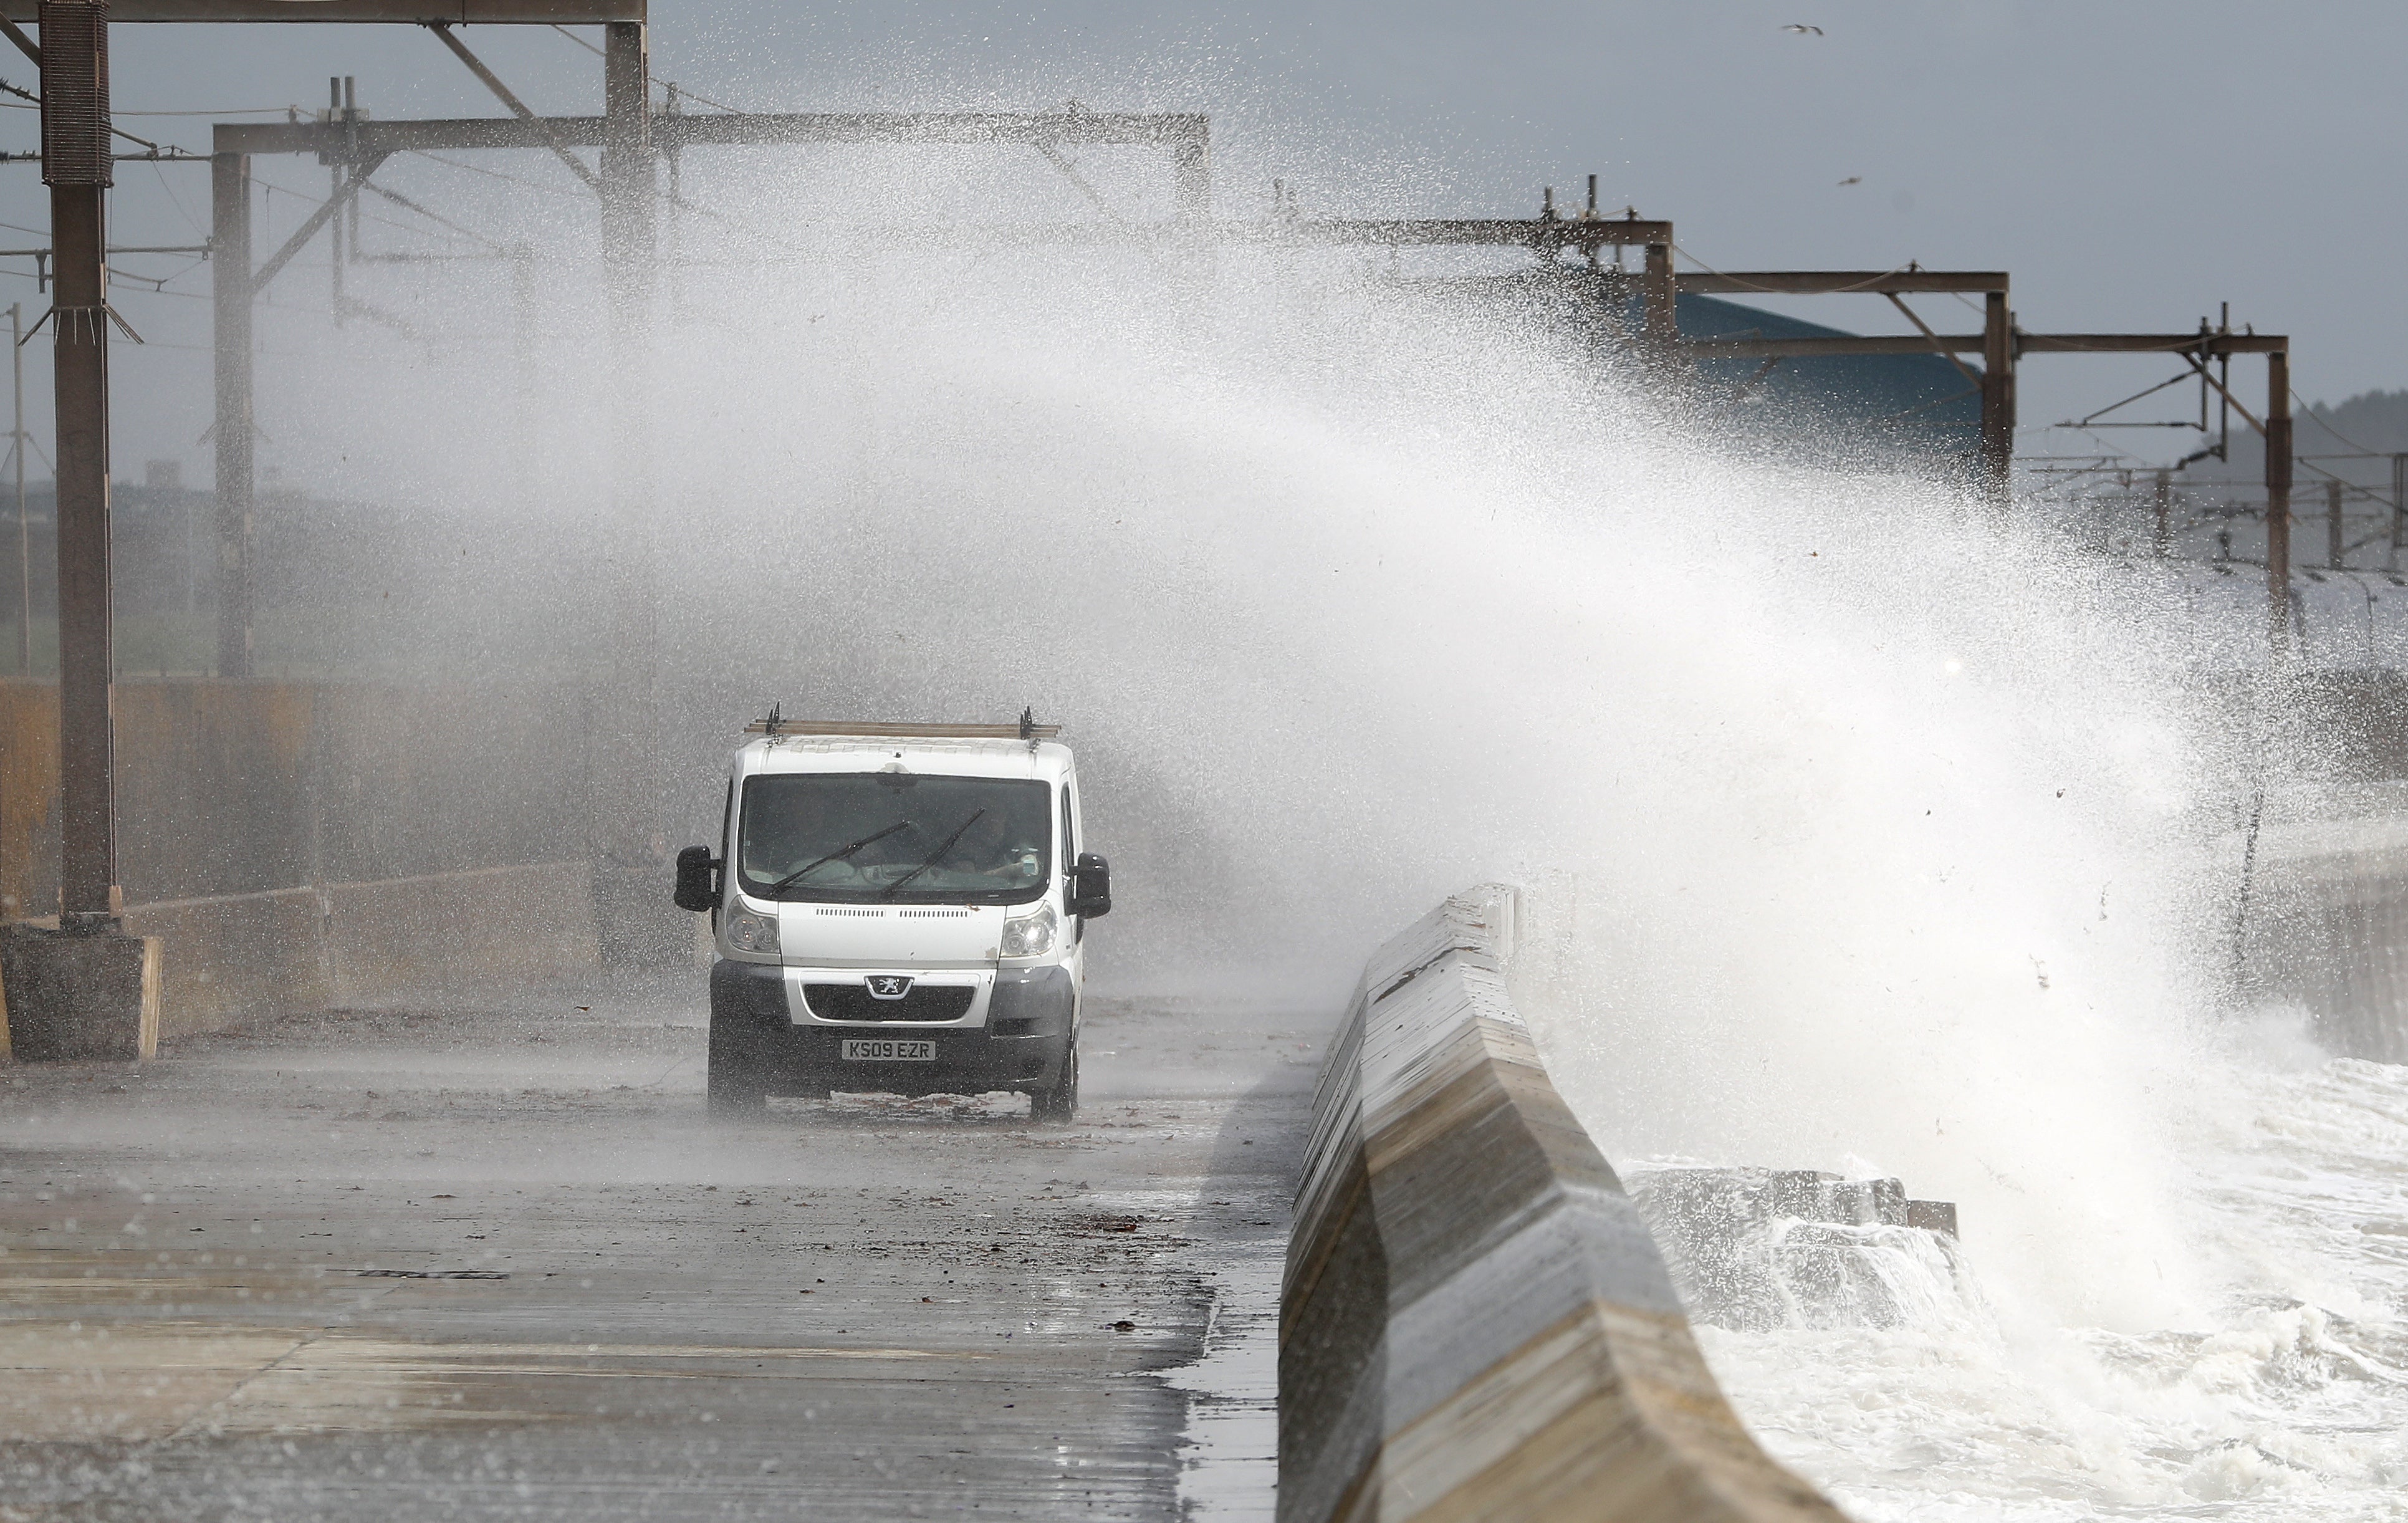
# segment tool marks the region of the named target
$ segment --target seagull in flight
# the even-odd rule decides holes
[[[1809,35],[1819,36],[1825,36],[1824,30],[1818,26],[1802,23],[1791,23],[1781,27],[1784,32],[1799,36]]]
[[[1862,182],[1863,176],[1851,176],[1838,182],[1840,187],[1853,186]]]

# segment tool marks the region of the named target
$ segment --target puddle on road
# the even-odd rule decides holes
[[[119,1322],[87,1328],[82,1322],[0,1324],[0,1435],[18,1442],[381,1431],[548,1422],[589,1415],[593,1381],[660,1382],[819,1378],[827,1362],[911,1362],[941,1357],[911,1348],[523,1343],[431,1343],[348,1333],[186,1322]],[[985,1355],[955,1352],[941,1356],[949,1363],[982,1360]]]
[[[1166,1385],[1189,1394],[1188,1417],[1179,1487],[1182,1517],[1217,1523],[1268,1523],[1275,1512],[1277,1472],[1277,1382],[1279,1295],[1284,1258],[1274,1253],[1231,1253],[1214,1265],[1211,1272],[1211,1302],[1200,1360],[1164,1373]]]

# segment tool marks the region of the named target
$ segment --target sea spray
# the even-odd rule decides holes
[[[2199,605],[2179,581],[2059,547],[1940,465],[1779,448],[1704,386],[1651,371],[1552,310],[1422,278],[1470,272],[1313,251],[1037,250],[790,217],[774,179],[746,209],[777,262],[681,270],[650,395],[666,841],[710,840],[720,754],[771,700],[820,717],[1061,719],[1081,749],[1093,839],[1114,857],[1120,909],[1096,948],[1101,984],[1332,1004],[1376,940],[1469,882],[1504,877],[1530,891],[1531,955],[1515,977],[1562,1086],[1610,1155],[1843,1170],[1856,1157],[1964,1207],[1964,1256],[1991,1319],[1710,1334],[1707,1347],[1774,1444],[1870,1514],[1908,1514],[1952,1494],[2078,1513],[2277,1495],[2344,1515],[2381,1493],[2387,1450],[2323,1431],[2386,1383],[2318,1361],[2328,1343],[2397,1368],[2356,1340],[2397,1290],[2337,1241],[2302,1272],[2243,1143],[2199,1140],[2237,1094],[2268,1118],[2349,1101],[2258,1089],[2223,1046],[2234,866],[2218,846],[2252,776],[2301,776],[2314,750],[2214,711],[2197,683]],[[322,639],[327,658],[457,659],[582,653],[609,638],[552,589],[592,577],[609,438],[595,345],[547,335],[561,410],[540,491],[514,497],[493,463],[508,422],[428,352],[414,372],[291,366],[262,378],[267,427],[410,462],[403,490],[475,508],[481,538],[391,571],[462,618],[396,625],[369,610]],[[894,200],[897,186],[819,160],[789,201]],[[366,405],[392,390],[453,425],[437,453]]]

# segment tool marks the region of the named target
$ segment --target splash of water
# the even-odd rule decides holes
[[[2199,1251],[2232,1271],[2197,1320],[2130,1332],[1986,1311],[1978,1276],[1952,1298],[1941,1280],[1910,1315],[1880,1327],[1799,1317],[1784,1328],[1745,1332],[1701,1328],[1706,1353],[1739,1407],[1778,1456],[1825,1485],[1858,1518],[2182,1516],[2364,1518],[2393,1517],[2408,1444],[2408,1336],[2399,1310],[2407,1295],[2408,1079],[2399,1068],[2345,1060],[2240,1080],[2184,1131],[2180,1150],[2191,1180],[2178,1194]],[[2103,1260],[2123,1245],[2095,1244]]]
[[[2192,1138],[2250,1082],[2214,1041],[2230,867],[2206,850],[2257,754],[2209,744],[2172,589],[2051,545],[1944,481],[1878,465],[1805,465],[1732,432],[1711,396],[1682,404],[1546,318],[1301,252],[1185,255],[911,248],[841,234],[797,236],[779,282],[684,272],[658,379],[660,668],[678,837],[708,837],[719,754],[757,708],[885,717],[1058,715],[1080,746],[1094,838],[1114,855],[1122,907],[1096,949],[1106,983],[1332,1000],[1375,938],[1469,881],[1525,882],[1537,931],[1518,980],[1567,1092],[1608,1152],[1847,1169],[1863,1159],[1962,1205],[1985,1312],[1910,1317],[1906,1330],[1727,1335],[1710,1345],[1752,1413],[1789,1433],[1800,1466],[1843,1484],[1881,1470],[1940,1418],[1903,1417],[1869,1460],[1808,1367],[1855,1358],[1871,1407],[1929,1368],[1970,1393],[2018,1349],[2078,1349],[2018,1365],[2029,1401],[2067,1413],[2167,1328],[2226,1327],[2234,1286],[2280,1281],[2280,1250],[2203,1227]],[[454,454],[411,461],[425,495],[490,502],[506,541],[466,566],[419,568],[466,606],[580,571],[609,453],[599,438],[553,437],[540,489],[500,501],[488,483],[509,430],[464,398],[421,398],[459,417]],[[2130,1447],[2101,1457],[2074,1423],[2064,1444],[1967,1441],[1956,1458],[2016,1473],[2074,1512],[2148,1488],[2083,1484],[2084,1467],[2146,1471]],[[270,399],[290,414],[366,415],[338,383]],[[2321,1349],[2305,1312],[2266,1312],[2268,1349]],[[504,620],[489,649],[562,643],[557,628]]]

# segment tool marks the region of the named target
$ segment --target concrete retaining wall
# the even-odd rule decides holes
[[[589,695],[568,682],[426,683],[120,679],[112,692],[117,765],[118,872],[127,904],[228,897],[327,883],[362,883],[591,855],[590,747],[561,741],[588,728]],[[57,702],[54,683],[0,678],[0,919],[42,917],[57,911]]]
[[[590,969],[598,962],[590,864],[567,860],[361,883],[336,884],[129,906],[123,915],[127,933],[162,942],[157,1032],[161,1039],[223,1029],[297,1013],[433,991]]]
[[[2243,970],[2251,987],[2262,994],[2296,1002],[2313,1015],[2318,1043],[2337,1055],[2393,1063],[2408,1062],[2408,821],[2386,818],[2266,826],[2258,843],[2242,940]]]
[[[1654,1243],[1609,1166],[1552,1087],[1504,985],[1513,939],[1514,892],[1491,885],[1454,898],[1377,953],[1324,1067],[1282,1298],[1279,1516],[1283,1523],[1367,1519],[1812,1520],[1839,1523],[1837,1509],[1763,1454],[1728,1407],[1702,1361]]]

